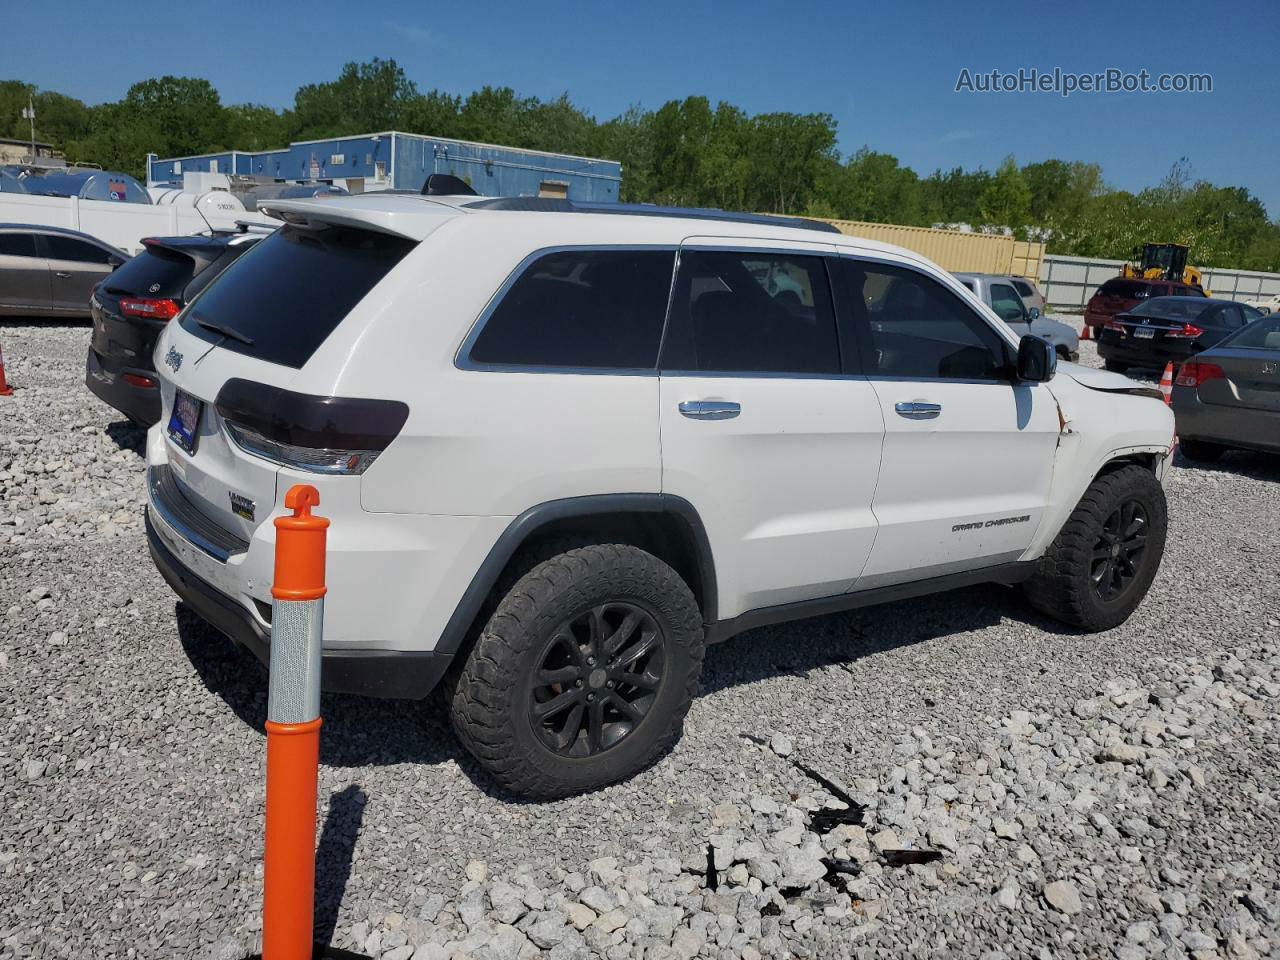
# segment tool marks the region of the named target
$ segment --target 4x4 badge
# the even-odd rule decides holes
[[[175,347],[170,347],[164,359],[166,364],[176,373],[181,366],[183,359],[183,354],[177,351]]]
[[[229,490],[229,496],[232,512],[246,520],[253,521],[255,517],[255,510],[256,506],[255,502],[242,495]]]

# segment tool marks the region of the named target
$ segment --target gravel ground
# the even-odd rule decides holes
[[[703,687],[674,753],[635,780],[585,797],[535,806],[500,796],[449,733],[441,706],[325,697],[320,795],[318,934],[338,945],[390,960],[607,956],[610,960],[907,955],[1080,957],[1280,956],[1280,602],[1280,460],[1230,453],[1210,469],[1179,463],[1168,483],[1172,531],[1164,564],[1148,598],[1122,629],[1079,637],[1030,612],[1009,589],[987,587],[755,631],[709,651]],[[142,526],[142,435],[86,392],[81,382],[87,327],[0,323],[14,398],[0,399],[0,861],[0,957],[242,957],[259,947],[265,673],[177,603],[148,560]]]

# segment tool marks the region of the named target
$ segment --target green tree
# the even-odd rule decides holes
[[[376,58],[366,63],[347,62],[335,81],[302,86],[295,95],[293,139],[317,139],[355,133],[375,132],[399,128],[417,94],[416,87],[394,59],[384,60]]]
[[[979,197],[979,210],[983,223],[1014,228],[1025,226],[1030,219],[1031,191],[1013,156],[1008,156],[1000,165],[990,183]]]

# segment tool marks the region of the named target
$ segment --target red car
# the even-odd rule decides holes
[[[1092,328],[1090,335],[1095,341],[1106,323],[1118,314],[1129,310],[1145,300],[1156,297],[1171,296],[1206,296],[1201,287],[1185,283],[1154,279],[1116,277],[1105,282],[1089,300],[1084,313],[1084,324]]]

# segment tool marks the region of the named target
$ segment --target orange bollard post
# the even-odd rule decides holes
[[[275,518],[276,540],[268,706],[263,928],[263,960],[308,960],[312,957],[317,775],[320,719],[319,710],[326,535],[330,520],[310,514],[320,500],[314,486],[298,484],[287,492],[284,505],[294,513]]]
[[[5,374],[3,352],[2,347],[0,347],[0,397],[12,396],[14,392],[12,388],[7,383]]]

